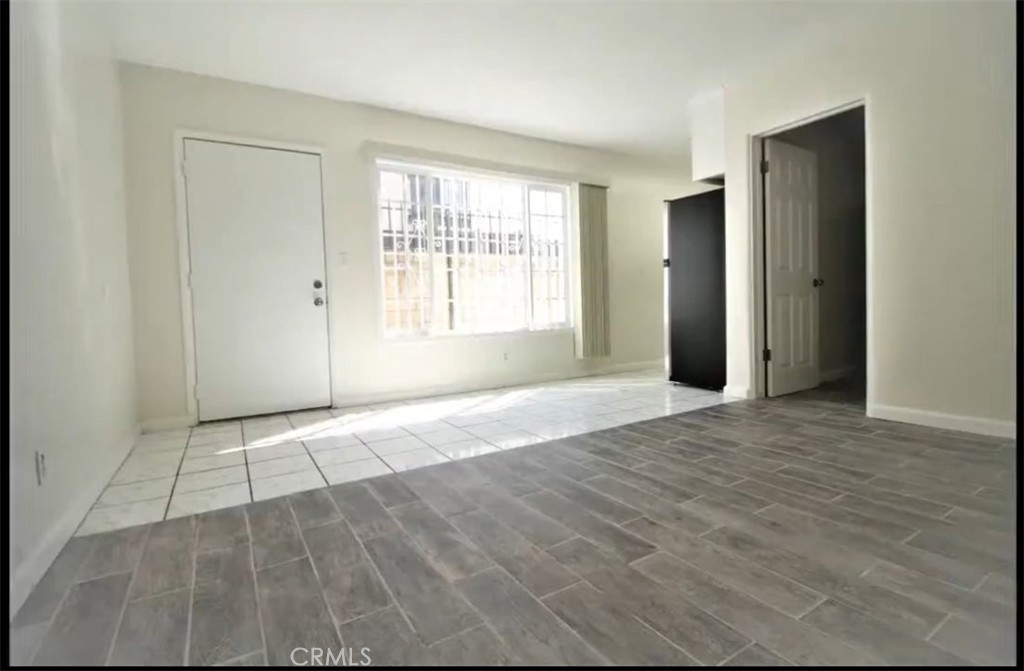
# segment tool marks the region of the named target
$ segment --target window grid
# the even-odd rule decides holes
[[[399,198],[381,199],[382,251],[382,263],[385,294],[385,320],[389,327],[399,330],[429,330],[431,319],[431,289],[426,281],[427,252],[425,234],[425,208],[418,201],[418,194],[422,189],[422,180],[414,175],[404,186]]]
[[[525,215],[523,225],[523,229],[524,237],[522,245],[525,252],[525,259],[526,271],[523,278],[526,286],[526,306],[528,306],[530,322],[534,320],[534,298],[533,283],[532,279],[533,275],[533,256],[531,252],[530,243],[532,239],[532,229],[529,214],[529,189],[523,189],[522,197],[523,201],[522,210]]]
[[[531,265],[531,277],[535,286],[533,294],[534,322],[538,324],[556,323],[567,308],[565,254],[565,229],[563,225],[564,200],[562,194],[552,189],[530,188],[530,225],[531,235],[539,229],[541,233],[531,239],[531,250],[537,261]]]
[[[426,168],[380,164],[379,169],[379,194],[384,324],[386,335],[410,336],[455,333],[484,333],[569,326],[566,261],[568,196],[566,187],[476,175],[438,172]]]

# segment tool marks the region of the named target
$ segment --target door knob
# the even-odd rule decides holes
[[[824,280],[820,278],[814,278],[812,282],[812,286],[815,287],[819,287],[823,285],[824,284]]]
[[[313,302],[315,306],[321,306],[324,304],[324,300],[320,297],[316,297]]]
[[[313,281],[313,286],[315,289],[319,289],[323,286],[322,282],[318,279]]]

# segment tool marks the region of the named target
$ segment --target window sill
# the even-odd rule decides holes
[[[412,344],[428,342],[441,342],[451,340],[478,339],[491,339],[503,337],[541,336],[543,335],[572,334],[575,330],[573,326],[560,326],[549,328],[523,329],[482,333],[450,333],[446,334],[382,336],[380,340],[383,344]]]

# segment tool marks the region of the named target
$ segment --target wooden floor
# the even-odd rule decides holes
[[[72,538],[12,624],[13,662],[45,664],[307,664],[314,647],[360,658],[363,647],[374,664],[948,665],[1013,664],[1015,652],[1015,444],[1008,441],[868,419],[844,394],[824,391],[778,399],[733,403],[407,472],[103,534]]]

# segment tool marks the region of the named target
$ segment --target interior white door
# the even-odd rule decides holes
[[[819,383],[819,304],[817,288],[818,250],[817,163],[815,153],[768,138],[765,143],[765,159],[768,163],[765,185],[765,209],[767,316],[767,347],[770,353],[767,371],[767,388],[769,397],[816,387]]]
[[[326,406],[331,404],[320,156],[314,154],[187,138],[184,142],[185,175],[196,368],[196,391],[199,419],[203,421]]]

